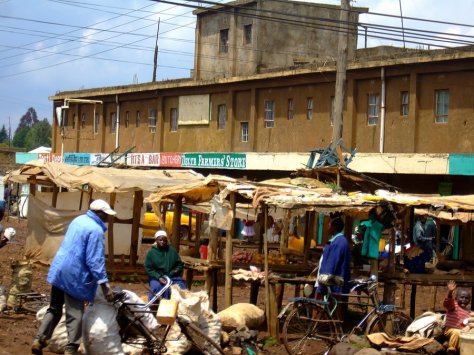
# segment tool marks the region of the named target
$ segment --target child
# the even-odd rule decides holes
[[[445,334],[448,338],[448,345],[447,354],[456,354],[459,350],[459,338],[461,329],[466,325],[463,322],[470,316],[470,312],[467,307],[471,300],[471,295],[466,289],[457,290],[455,299],[453,298],[453,294],[456,289],[456,283],[452,280],[447,283],[448,293],[446,298],[443,303],[446,310],[445,330]]]

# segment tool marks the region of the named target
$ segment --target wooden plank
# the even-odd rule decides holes
[[[267,305],[268,313],[267,320],[269,320],[268,330],[271,337],[277,340],[279,339],[279,324],[277,316],[278,316],[278,310],[276,290],[277,285],[273,283],[269,285],[268,306]],[[268,280],[267,276],[265,279]]]
[[[175,198],[174,203],[174,209],[172,229],[171,243],[170,243],[179,253],[180,235],[180,226],[182,207],[182,196],[179,196]]]
[[[410,307],[410,317],[413,319],[415,319],[416,309],[416,298],[417,286],[416,284],[412,284],[411,288]]]
[[[226,232],[225,262],[225,279],[224,300],[224,304],[225,308],[231,307],[232,303],[232,262],[233,246],[232,239],[235,228],[234,229],[236,203],[236,199],[235,192],[230,192],[230,202],[233,216],[232,223],[230,231]]]
[[[273,328],[271,323],[273,322],[270,312],[270,298],[269,281],[268,274],[269,270],[268,263],[268,241],[266,235],[266,230],[263,240],[264,265],[264,271],[267,276],[265,279],[265,303],[267,323],[267,331],[271,334]],[[264,205],[263,204],[264,221],[264,225],[266,229],[268,219],[268,206]]]
[[[108,244],[108,261],[111,268],[112,266],[112,272],[114,269],[114,232],[113,228],[114,224],[114,216],[108,215],[108,236],[107,240]],[[110,205],[113,210],[114,208],[116,197],[116,193],[111,193],[110,196]]]
[[[133,218],[131,233],[130,258],[129,262],[132,266],[136,265],[138,257],[139,227],[143,202],[143,190],[137,190],[134,194],[134,199],[133,208],[132,212]]]
[[[56,184],[53,188],[52,201],[52,207],[56,208],[57,207],[57,203],[59,188]]]

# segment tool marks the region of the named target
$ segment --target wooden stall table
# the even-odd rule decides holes
[[[474,292],[474,273],[465,272],[464,274],[415,274],[393,273],[379,273],[379,282],[393,282],[404,285],[411,285],[410,306],[410,316],[413,320],[415,317],[416,295],[417,289],[417,285],[424,286],[441,286],[445,288],[448,281],[452,280],[455,281],[458,286],[463,287],[471,287],[471,292]],[[436,293],[433,293],[432,297],[436,298]],[[472,303],[471,305],[471,311],[473,308]]]
[[[217,313],[218,310],[217,303],[218,273],[220,269],[224,268],[223,262],[216,261],[212,262],[207,261],[202,259],[185,256],[180,256],[183,262],[187,289],[191,289],[193,279],[194,275],[194,271],[202,272],[210,274],[210,277],[212,281],[212,290],[208,290],[210,295],[212,294],[212,301],[211,306],[213,311]]]

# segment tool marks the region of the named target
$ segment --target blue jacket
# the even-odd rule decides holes
[[[320,267],[319,274],[326,274],[340,277],[344,280],[344,284],[342,288],[338,286],[331,286],[332,293],[348,293],[350,289],[349,287],[350,273],[351,253],[348,241],[342,232],[335,235],[326,245],[323,250],[322,261]],[[326,293],[324,285],[318,285],[317,293],[322,294]]]
[[[108,280],[105,268],[105,246],[104,233],[107,228],[100,218],[93,211],[88,210],[86,214],[76,217],[69,226],[59,249],[54,258],[48,273],[48,282],[76,299],[86,301],[93,301],[98,285],[109,281]]]

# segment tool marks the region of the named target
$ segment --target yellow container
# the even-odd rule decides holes
[[[379,252],[381,252],[385,251],[386,241],[385,239],[381,238],[379,242]]]
[[[178,307],[178,301],[174,300],[161,299],[160,302],[159,306],[157,311],[156,318],[159,324],[166,325],[173,325],[176,319]]]

